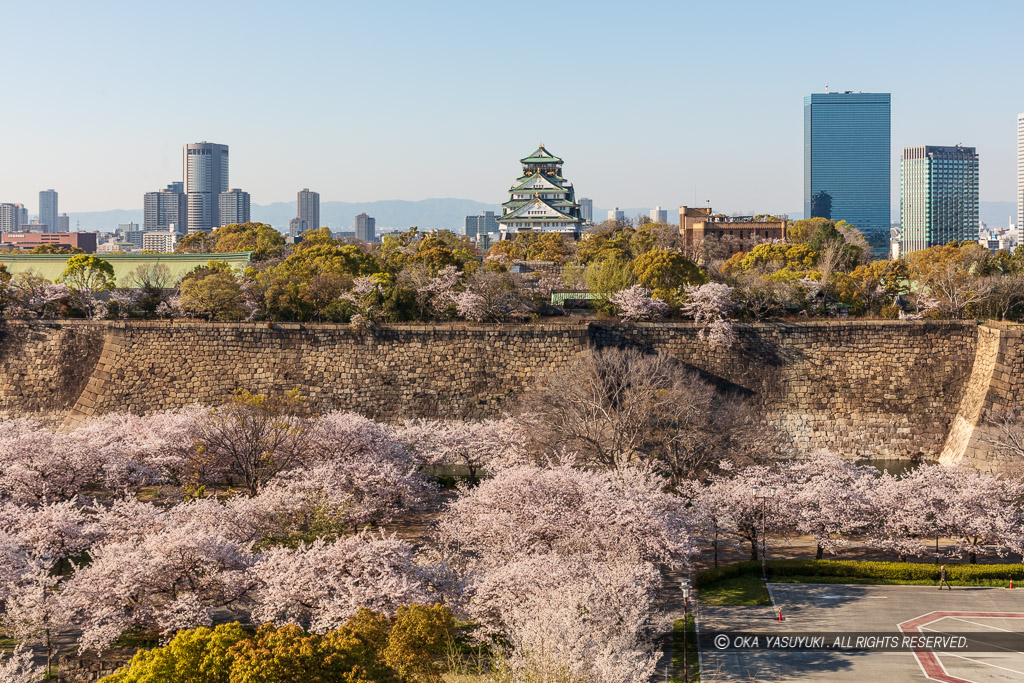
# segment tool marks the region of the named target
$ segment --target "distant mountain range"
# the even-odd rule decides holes
[[[436,198],[417,201],[391,200],[357,203],[334,201],[321,201],[321,223],[330,227],[335,231],[349,231],[354,229],[354,216],[364,212],[375,218],[378,232],[415,226],[425,229],[447,228],[461,233],[465,217],[487,211],[500,212],[500,206],[470,200],[453,198]],[[120,224],[129,222],[142,223],[144,213],[140,209],[69,213],[71,229],[112,231]],[[251,210],[252,220],[270,224],[283,232],[287,231],[289,220],[296,216],[296,205],[292,202],[276,202],[268,205],[253,205]],[[991,227],[1006,227],[1008,218],[1016,214],[1016,205],[1012,202],[980,202],[980,219]],[[627,218],[640,214],[649,215],[650,207],[621,208]],[[600,223],[607,215],[608,209],[594,207],[594,220]],[[669,222],[679,222],[673,208],[669,208]],[[800,219],[801,211],[788,213],[791,220]],[[898,212],[894,212],[894,218],[898,219]]]

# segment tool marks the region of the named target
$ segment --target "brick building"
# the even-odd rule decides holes
[[[46,233],[28,232],[21,232],[17,233],[6,233],[0,234],[0,245],[18,248],[26,251],[42,245],[51,245],[82,249],[86,253],[95,253],[97,248],[97,234],[92,232]]]
[[[765,242],[785,239],[787,219],[768,220],[775,217],[747,216],[726,216],[722,214],[713,214],[711,208],[698,208],[682,206],[679,209],[679,230],[683,238],[685,250],[691,253],[700,251],[705,240],[715,240],[723,251],[720,255],[726,257],[741,251],[747,251],[758,244]]]

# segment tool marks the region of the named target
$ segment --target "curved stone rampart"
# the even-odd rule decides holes
[[[979,340],[972,373],[953,421],[939,461],[944,464],[953,464],[966,461],[975,467],[986,470],[1000,470],[1010,467],[1019,468],[1023,463],[1007,463],[998,448],[992,448],[992,441],[998,438],[998,431],[992,424],[1008,411],[1018,412],[1024,396],[1024,326],[1001,323],[991,323],[979,328]]]
[[[685,323],[618,324],[602,322],[531,325],[396,325],[361,334],[344,325],[172,322],[57,322],[42,324],[4,323],[0,343],[0,410],[66,410],[65,426],[72,427],[91,416],[117,410],[148,412],[194,403],[217,404],[239,388],[262,393],[299,389],[315,411],[354,410],[385,421],[412,416],[479,418],[499,414],[543,375],[591,347],[633,346],[664,351],[725,387],[738,391],[756,406],[766,422],[782,429],[800,449],[829,448],[848,457],[913,457],[983,460],[983,438],[977,427],[999,405],[1020,401],[1024,371],[1019,328],[960,322],[848,321],[739,325],[736,346],[727,350],[712,349],[699,338],[699,327]]]

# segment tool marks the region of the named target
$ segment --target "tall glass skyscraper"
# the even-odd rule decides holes
[[[884,257],[889,249],[891,220],[890,93],[848,93],[826,93],[812,94],[804,98],[804,216],[845,220],[863,232],[874,250],[877,257]]]
[[[901,225],[902,231],[901,254],[946,244],[954,240],[978,241],[979,235],[979,159],[974,147],[952,146],[920,146],[904,148],[901,164]]]
[[[58,194],[53,188],[39,192],[39,222],[46,225],[45,232],[58,232]]]

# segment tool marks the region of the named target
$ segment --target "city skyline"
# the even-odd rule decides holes
[[[565,57],[583,100],[570,117],[544,116],[525,124],[517,107],[493,107],[490,98],[468,98],[500,82],[508,49],[518,49],[514,38],[472,29],[503,19],[499,8],[452,2],[433,10],[403,3],[408,20],[395,25],[389,9],[358,5],[306,3],[320,20],[296,42],[278,10],[259,4],[247,6],[240,28],[255,42],[293,42],[300,46],[283,54],[233,54],[227,44],[209,44],[210,53],[189,49],[202,39],[186,30],[188,10],[151,25],[151,9],[118,4],[68,8],[69,20],[56,29],[57,50],[21,67],[20,96],[31,101],[44,82],[73,105],[38,120],[26,111],[10,111],[8,126],[18,131],[9,151],[20,164],[0,171],[0,201],[28,204],[43,187],[61,191],[61,206],[76,212],[135,208],[143,195],[177,176],[174,150],[187,140],[215,140],[233,147],[233,181],[260,203],[286,200],[298,187],[316,186],[326,200],[368,201],[456,196],[498,204],[519,152],[543,138],[562,155],[579,191],[604,206],[672,206],[705,202],[738,210],[792,211],[801,205],[801,98],[824,88],[892,93],[891,207],[898,208],[898,151],[933,140],[972,141],[986,161],[981,180],[981,201],[1009,201],[1016,198],[1015,118],[1024,108],[1024,97],[1011,87],[1014,31],[1024,10],[1011,2],[988,3],[986,16],[964,16],[962,31],[984,31],[987,38],[956,54],[935,50],[928,34],[944,25],[941,2],[926,14],[874,2],[848,9],[793,2],[780,8],[741,3],[742,8],[676,7],[657,2],[628,10],[599,4],[565,3],[551,10],[551,22],[572,21],[582,33],[574,51]],[[219,94],[215,81],[195,83],[196,95],[155,106],[123,107],[123,100],[148,102],[159,83],[139,76],[163,64],[162,44],[180,44],[183,74],[207,58],[235,71],[240,92],[252,92],[236,106],[198,107],[193,103]],[[654,41],[640,49],[613,49],[595,37],[610,24],[626,35],[646,27],[684,21],[729,34],[734,54],[682,58],[672,42]],[[401,45],[360,66],[320,48],[316,36],[344,18],[354,49],[384,44]],[[319,88],[323,106],[298,113],[281,94],[297,87]],[[829,41],[852,46],[869,39],[873,50],[810,51],[806,37],[827,26]],[[459,177],[460,164],[445,153],[453,146],[474,150],[474,173]],[[38,24],[43,9],[25,5],[11,9],[12,26]],[[123,37],[146,35],[155,30],[133,60],[123,60]],[[369,107],[344,106],[348,95],[361,89],[375,93]],[[16,56],[23,35],[16,31],[0,51]],[[215,23],[234,10],[220,6],[203,9]],[[83,73],[104,73],[107,80],[93,86]],[[886,22],[879,22],[871,4],[885,7]],[[643,180],[620,170],[643,167]],[[339,88],[321,88],[333,72]],[[696,96],[708,106],[680,106]],[[771,51],[762,50],[765,36],[774,34]],[[113,142],[119,155],[103,153]]]

